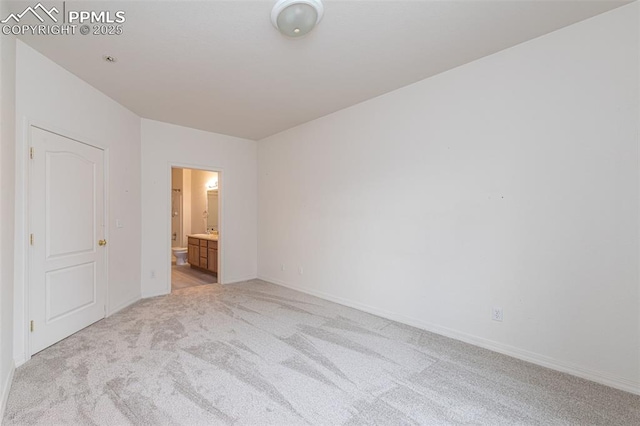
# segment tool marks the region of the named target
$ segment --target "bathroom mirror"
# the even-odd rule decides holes
[[[207,230],[213,230],[218,231],[218,189],[212,190],[207,190],[207,210],[208,214],[207,219]]]

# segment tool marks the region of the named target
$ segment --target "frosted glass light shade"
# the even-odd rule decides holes
[[[304,35],[312,30],[322,17],[323,11],[323,6],[320,0],[279,0],[275,5],[272,11],[271,18],[273,25],[283,34],[289,37],[299,37]]]

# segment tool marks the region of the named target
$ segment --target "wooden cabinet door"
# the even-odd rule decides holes
[[[209,248],[208,251],[208,264],[207,268],[209,271],[217,273],[218,269],[218,251],[215,249]]]
[[[190,244],[188,247],[188,261],[191,265],[196,266],[200,266],[200,249],[199,245],[194,245]]]

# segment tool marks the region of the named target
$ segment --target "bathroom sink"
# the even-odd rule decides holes
[[[219,240],[218,239],[218,235],[210,234],[192,234],[187,236],[195,238],[205,239],[215,241]]]

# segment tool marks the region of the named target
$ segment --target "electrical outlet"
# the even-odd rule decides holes
[[[302,266],[299,266],[299,275],[303,275],[304,271]]]
[[[283,264],[281,264],[281,269],[280,267],[281,271],[285,271],[286,269],[285,270],[285,265]]]
[[[156,274],[155,270],[151,270],[150,274],[150,278],[153,279],[155,279],[156,275]]]
[[[503,320],[503,309],[499,307],[493,307],[491,311],[491,316],[492,320],[502,322]]]

